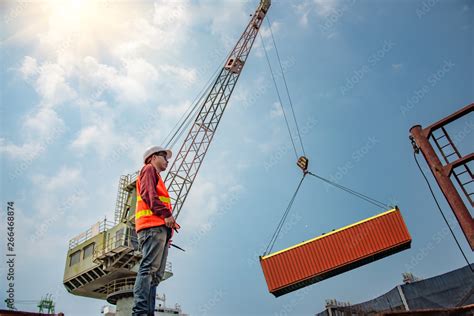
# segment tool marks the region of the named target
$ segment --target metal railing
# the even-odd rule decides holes
[[[117,239],[117,235],[113,236],[109,236],[106,241],[105,246],[106,247],[102,247],[103,244],[95,248],[93,254],[93,261],[100,257],[109,253],[118,253],[124,250],[129,251],[133,249],[139,251],[138,241],[137,237],[133,232],[133,228],[127,228],[125,233],[120,234]],[[166,263],[165,271],[172,273],[172,265],[170,261]],[[120,248],[124,249],[120,251],[115,251]]]
[[[116,232],[122,232],[118,235],[108,235],[105,244],[100,244],[94,251],[93,256],[93,260],[106,254],[112,252],[117,249],[123,247],[128,250],[134,249],[138,249],[138,241],[136,236],[129,227]]]
[[[132,183],[137,179],[139,171],[127,175],[123,175],[120,177],[116,203],[114,217],[114,221],[117,225],[121,220],[126,207],[126,204],[129,197],[130,192],[126,190],[126,187]]]
[[[106,285],[105,293],[108,295],[115,293],[119,291],[124,291],[129,290],[133,291],[133,289],[135,281],[135,277],[125,277],[127,278],[122,278],[114,280]]]
[[[126,278],[122,278],[114,280],[108,283],[105,287],[105,293],[108,295],[121,291],[133,290],[133,289],[135,282],[136,277],[124,277]],[[166,265],[165,271],[171,273],[172,271],[172,266],[171,262],[167,262]]]
[[[166,264],[165,271],[171,273],[172,273],[172,263],[170,262],[166,262]]]
[[[69,240],[69,249],[71,249],[86,241],[103,232],[112,227],[113,227],[114,223],[106,220],[106,219],[103,220],[98,222],[90,227],[89,229],[82,233]]]

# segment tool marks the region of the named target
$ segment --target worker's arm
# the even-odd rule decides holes
[[[151,164],[147,164],[143,169],[140,175],[140,195],[147,205],[149,205],[152,212],[156,215],[165,218],[169,217],[173,214],[161,200],[159,200],[157,190],[156,188],[159,180],[158,175],[155,169]]]

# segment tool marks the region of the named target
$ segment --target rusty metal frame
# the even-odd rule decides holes
[[[472,206],[474,206],[473,201],[471,197],[474,193],[469,193],[464,186],[473,181],[473,175],[467,163],[474,159],[474,154],[470,153],[464,156],[460,154],[445,128],[446,125],[474,111],[474,103],[471,103],[458,111],[439,121],[423,129],[420,125],[416,125],[411,128],[410,132],[418,147],[421,151],[441,190],[452,210],[472,250],[474,251],[474,220],[462,198],[450,177],[454,175],[463,192]],[[466,170],[461,173],[470,174],[471,180],[463,184],[454,169],[463,166]],[[430,142],[432,136],[434,141],[445,161],[444,166]],[[454,151],[447,156],[442,150],[447,147],[451,147]],[[445,145],[442,145],[438,142],[441,138],[445,138],[449,142]],[[436,138],[433,133],[439,130],[443,133],[441,137]],[[449,157],[455,155],[459,158],[453,161],[449,161]]]

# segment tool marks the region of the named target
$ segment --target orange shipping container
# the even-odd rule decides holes
[[[391,210],[312,239],[280,251],[261,257],[260,261],[269,291],[277,297],[355,268],[409,248],[411,244],[411,238],[398,208]]]

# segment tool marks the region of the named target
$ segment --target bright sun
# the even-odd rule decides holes
[[[74,46],[76,52],[82,51],[84,53],[96,53],[100,47],[108,47],[112,46],[125,36],[127,32],[126,24],[132,16],[134,10],[130,8],[130,4],[126,2],[106,0],[108,1],[86,0],[48,0],[43,7],[43,14],[46,19],[48,32],[43,37],[43,42],[49,44],[52,50],[60,50],[65,47]]]

